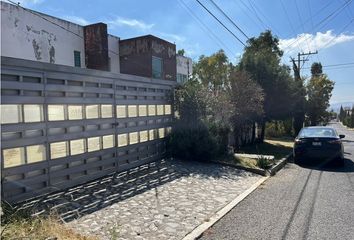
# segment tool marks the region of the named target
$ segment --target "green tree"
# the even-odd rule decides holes
[[[327,110],[329,106],[329,101],[332,95],[332,91],[334,87],[334,82],[329,79],[326,75],[322,73],[322,67],[315,67],[322,65],[319,63],[313,63],[311,69],[312,75],[310,80],[307,85],[307,95],[308,99],[307,108],[307,114],[311,125],[316,125],[325,120],[325,119],[328,114]]]
[[[294,93],[293,95],[294,82],[291,76],[289,67],[280,63],[283,53],[279,47],[279,39],[272,35],[271,31],[262,32],[258,38],[252,38],[249,40],[244,53],[239,64],[239,69],[246,71],[251,74],[251,77],[264,89],[264,101],[263,105],[264,111],[264,116],[262,122],[262,131],[261,138],[264,139],[265,125],[267,121],[274,120],[280,120],[285,119],[292,115]]]
[[[304,82],[300,75],[300,73],[299,66],[297,66],[294,59],[292,59],[293,64],[294,78],[295,82],[294,83],[294,105],[293,120],[293,124],[294,134],[297,135],[303,126],[304,124],[306,109],[305,111],[306,99],[306,90],[304,84]]]
[[[203,55],[199,58],[198,62],[194,64],[193,69],[193,78],[201,82],[204,86],[208,87],[212,91],[214,95],[218,95],[219,93],[224,87],[227,84],[229,72],[230,69],[228,59],[223,50],[219,50],[219,51],[215,53],[208,57]]]
[[[343,121],[343,120],[345,117],[345,112],[341,104],[339,115],[339,119],[342,123]]]
[[[185,52],[185,50],[183,49],[181,49],[177,51],[177,54],[183,56],[184,56]]]
[[[248,72],[235,70],[230,73],[229,83],[228,94],[230,101],[230,121],[233,132],[236,147],[242,145],[242,136],[248,132],[250,127],[254,128],[256,121],[262,118],[263,114],[263,107],[264,95],[263,90],[258,83],[254,81]],[[254,141],[255,135],[254,137],[255,131],[253,128],[252,135],[252,142]]]

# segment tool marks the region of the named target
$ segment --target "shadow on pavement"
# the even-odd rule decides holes
[[[344,161],[344,165],[342,166],[336,166],[336,164],[332,161],[333,162],[317,163],[306,163],[296,164],[299,165],[301,167],[315,170],[333,172],[340,172],[347,173],[354,172],[354,163],[352,160],[345,158]]]
[[[184,176],[195,175],[201,178],[221,178],[226,177],[231,173],[227,171],[220,165],[209,163],[189,161],[173,160],[161,160],[143,165],[138,167],[106,176],[100,179],[96,180],[74,187],[30,200],[17,206],[25,209],[29,209],[35,214],[45,214],[54,213],[60,216],[63,221],[67,222],[91,213],[149,190],[154,188],[156,198],[158,198],[158,192],[157,187],[182,177]]]

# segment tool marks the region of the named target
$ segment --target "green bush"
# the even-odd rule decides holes
[[[273,160],[271,160],[262,156],[261,156],[257,158],[257,166],[262,169],[266,169],[271,168],[269,167],[273,164]]]
[[[169,151],[173,157],[188,160],[206,161],[210,160],[227,152],[227,134],[228,132],[226,128],[222,128],[219,126],[214,125],[208,127],[204,125],[201,125],[197,127],[186,127],[180,126],[173,129],[171,134],[169,138]]]
[[[283,122],[279,121],[273,121],[266,124],[265,135],[267,137],[281,137],[286,135],[286,130],[284,126]]]

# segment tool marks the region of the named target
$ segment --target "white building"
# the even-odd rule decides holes
[[[91,68],[87,63],[87,54],[85,57],[85,27],[68,21],[37,12],[4,2],[1,2],[1,55],[3,56],[31,60],[70,66],[74,66],[84,68]],[[107,69],[115,73],[119,73],[119,38],[108,34],[106,34],[108,49],[108,65]]]
[[[186,82],[191,75],[192,73],[192,59],[181,55],[176,55],[177,74],[177,83],[182,84]]]

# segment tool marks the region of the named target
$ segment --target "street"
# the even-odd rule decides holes
[[[211,228],[205,232],[200,239],[354,239],[354,131],[348,130],[337,122],[331,125],[341,134],[345,134],[344,144],[345,154],[345,166],[338,168],[333,167],[317,168],[313,166],[301,167],[292,163],[288,163],[285,168],[267,181],[233,209]]]

